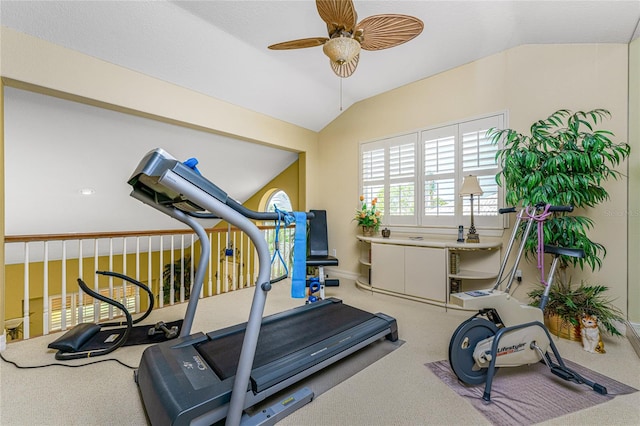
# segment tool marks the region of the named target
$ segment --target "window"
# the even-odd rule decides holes
[[[368,202],[373,198],[378,197],[378,206],[384,214],[383,223],[387,225],[397,225],[435,227],[456,227],[460,224],[467,224],[470,213],[470,199],[457,195],[465,175],[477,175],[484,194],[474,198],[474,222],[479,227],[498,228],[502,226],[502,220],[497,213],[501,191],[494,179],[498,169],[495,156],[498,149],[485,134],[492,127],[505,128],[505,113],[479,119],[467,120],[455,124],[421,130],[409,134],[361,144],[361,192]]]
[[[282,190],[277,190],[271,194],[266,204],[265,211],[267,212],[271,212],[275,211],[275,205],[278,209],[290,212],[292,211],[292,207],[289,196]]]
[[[268,228],[264,231],[272,260],[271,273],[271,278],[274,279],[281,276],[286,272],[291,273],[292,259],[293,254],[291,250],[295,236],[294,232],[295,228],[289,227],[285,229],[285,224],[281,222],[278,236],[277,234],[278,242],[277,246],[280,254],[277,259],[275,256],[276,240],[276,230]],[[293,208],[289,197],[285,191],[277,189],[270,194],[265,204],[264,211],[269,212],[275,211],[275,207],[286,212],[292,212]],[[276,223],[273,221],[265,221],[263,225],[271,227]]]

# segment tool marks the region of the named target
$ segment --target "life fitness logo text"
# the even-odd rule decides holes
[[[207,370],[207,366],[199,356],[193,356],[192,358],[195,363],[188,361],[183,361],[182,363],[182,367],[187,370],[193,370],[197,368],[197,369],[202,371]]]
[[[524,350],[525,346],[525,343],[520,343],[516,345],[507,346],[500,348],[497,351],[497,356],[507,355],[510,354]]]

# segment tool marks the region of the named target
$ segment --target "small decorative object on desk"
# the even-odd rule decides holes
[[[385,228],[382,230],[382,234],[383,238],[389,238],[391,233],[391,231],[387,228]]]
[[[376,197],[370,202],[371,206],[369,207],[362,194],[360,197],[361,204],[361,208],[357,210],[353,220],[357,221],[358,225],[362,227],[364,237],[365,236],[373,236],[379,229],[381,218],[381,213],[376,209],[377,199]]]

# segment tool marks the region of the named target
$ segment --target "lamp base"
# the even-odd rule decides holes
[[[469,243],[478,243],[480,242],[479,238],[479,234],[475,233],[468,233],[467,236],[466,242]]]

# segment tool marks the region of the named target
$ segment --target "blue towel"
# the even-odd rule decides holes
[[[307,216],[305,212],[294,212],[292,213],[295,217],[296,226],[294,242],[294,252],[292,277],[291,298],[306,298],[306,234]]]

